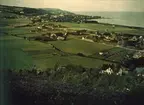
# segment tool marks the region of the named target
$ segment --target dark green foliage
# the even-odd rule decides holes
[[[32,15],[30,16],[38,15],[42,15],[47,13],[47,11],[41,9],[29,8],[23,8],[23,13],[24,11],[25,15]]]
[[[77,53],[78,56],[80,56],[84,57],[85,55],[82,53]]]
[[[49,80],[54,82],[69,83],[75,85],[82,85],[88,87],[90,86],[92,88],[103,89],[109,91],[128,91],[125,89],[131,90],[137,86],[138,85],[144,82],[143,77],[141,76],[137,76],[137,74],[133,72],[131,72],[127,74],[120,76],[121,75],[116,75],[116,73],[110,74],[112,75],[106,74],[101,74],[101,70],[107,69],[109,67],[115,67],[115,65],[108,65],[101,67],[104,69],[92,68],[88,69],[78,65],[74,65],[60,66],[60,65],[59,61],[55,66],[54,69],[49,69],[46,71],[40,71],[40,73],[37,72],[39,71],[35,69],[29,70],[20,70],[19,73],[23,75],[26,73],[27,74],[40,75],[38,76],[44,75],[49,78]],[[115,69],[117,72],[116,68]]]
[[[54,69],[47,69],[47,71],[44,71],[39,74],[37,74],[37,70],[20,70],[19,73],[16,70],[15,72],[11,70],[8,74],[11,75],[11,81],[13,101],[17,103],[21,103],[21,105],[26,105],[24,104],[31,105],[49,105],[47,104],[54,105],[107,105],[133,105],[133,103],[143,102],[143,98],[142,100],[144,89],[144,78],[136,76],[136,74],[132,73],[130,73],[126,75],[118,76],[114,74],[110,75],[106,74],[100,74],[101,69],[94,68],[88,69],[81,66],[70,65],[61,67],[59,63],[57,63]],[[24,102],[22,102],[22,103],[16,98],[21,98],[19,99]],[[140,104],[138,105],[142,105],[144,104]]]

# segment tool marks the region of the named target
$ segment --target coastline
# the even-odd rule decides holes
[[[131,26],[121,25],[109,23],[104,23],[96,21],[99,22],[96,24],[107,25],[113,25],[121,27],[129,28],[136,29],[144,29],[144,27]]]

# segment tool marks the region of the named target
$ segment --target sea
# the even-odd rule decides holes
[[[97,16],[101,16],[105,18],[103,19],[94,19],[97,21],[101,23],[107,23],[121,25],[129,26],[142,27],[144,28],[144,12],[77,12],[75,13],[86,15]]]

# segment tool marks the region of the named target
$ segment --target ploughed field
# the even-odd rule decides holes
[[[72,36],[68,36],[68,39],[65,41],[52,41],[44,42],[31,40],[31,41],[24,39],[24,37],[29,37],[38,36],[42,35],[42,32],[29,32],[39,26],[39,23],[35,26],[29,27],[16,27],[14,28],[15,25],[21,25],[30,23],[31,22],[27,19],[4,19],[6,20],[1,20],[0,31],[0,49],[2,49],[0,52],[0,68],[9,69],[31,68],[35,65],[40,69],[46,70],[48,68],[53,68],[57,63],[61,65],[73,64],[76,65],[81,65],[88,68],[98,67],[106,63],[113,63],[113,61],[120,62],[124,59],[125,55],[128,54],[135,52],[133,51],[132,51],[117,47],[115,47],[112,45],[104,44],[96,42],[90,42],[82,40],[76,35]],[[71,23],[52,23],[55,24],[60,24],[65,26],[69,29],[73,29],[77,30],[78,29],[97,30],[103,31],[108,28],[111,32],[118,32],[135,33],[139,32],[139,34],[140,34],[144,33],[144,30],[141,30],[124,27],[116,27],[114,30],[110,25],[94,24],[89,24],[81,23],[83,24]],[[101,56],[100,57],[99,52],[107,52],[109,53],[105,56]]]

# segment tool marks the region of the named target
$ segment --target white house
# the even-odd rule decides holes
[[[21,10],[20,14],[24,14],[23,10],[22,12]]]
[[[58,40],[64,40],[64,37],[62,37],[58,36],[57,39]]]
[[[82,37],[82,40],[90,42],[95,42],[93,40],[85,38],[86,37]]]
[[[109,67],[108,69],[104,70],[101,71],[102,74],[107,74],[112,75],[110,74],[114,73],[112,69]]]
[[[103,52],[99,52],[99,55],[103,55]]]
[[[82,37],[82,41],[83,40],[86,38]]]

